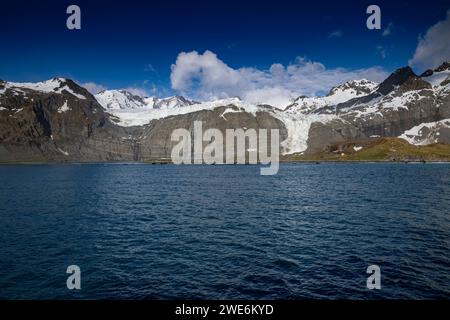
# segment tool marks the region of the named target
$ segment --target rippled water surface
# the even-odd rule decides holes
[[[259,176],[259,166],[202,166],[86,164],[82,165],[60,165],[0,166],[0,298],[92,298],[145,299],[196,298],[202,299],[345,298],[450,298],[450,165],[442,164],[290,164],[282,165],[277,176]],[[66,267],[73,264],[80,266],[82,290],[70,292],[66,287]],[[381,267],[381,290],[366,289],[366,267],[375,263]]]

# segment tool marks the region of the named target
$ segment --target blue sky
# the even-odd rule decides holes
[[[377,67],[388,72],[407,64],[414,55],[420,35],[424,36],[429,28],[446,18],[446,12],[450,7],[450,0],[410,1],[313,1],[306,4],[299,1],[246,1],[242,0],[212,1],[187,0],[181,1],[129,1],[10,1],[2,4],[0,15],[0,25],[2,32],[2,47],[0,51],[0,78],[12,81],[37,81],[59,76],[69,77],[81,83],[94,83],[107,88],[137,88],[159,95],[171,94],[177,91],[198,96],[192,78],[191,87],[175,90],[171,77],[171,67],[181,52],[198,51],[198,59],[207,50],[215,54],[217,59],[232,70],[247,68],[258,71],[269,70],[273,64],[280,64],[286,68],[302,61],[319,63],[329,70],[354,71]],[[82,29],[73,31],[66,29],[66,7],[71,4],[79,4],[82,14]],[[366,7],[371,4],[380,5],[382,16],[382,30],[367,30],[366,25]],[[199,69],[190,75],[197,76],[203,71]],[[315,87],[305,93],[321,91]],[[219,88],[226,93],[228,85]],[[265,82],[264,87],[271,86],[272,82]],[[273,76],[266,72],[262,77]]]

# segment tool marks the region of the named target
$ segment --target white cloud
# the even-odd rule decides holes
[[[387,49],[382,46],[377,46],[377,53],[380,55],[382,59],[386,59],[387,55]]]
[[[430,69],[439,66],[442,62],[450,60],[450,10],[447,11],[446,19],[437,23],[428,29],[424,37],[419,37],[419,42],[413,57],[409,62],[410,65],[421,70]]]
[[[154,73],[158,73],[157,71],[152,64],[147,64],[144,69],[144,71]]]
[[[263,88],[255,89],[247,91],[244,95],[244,99],[247,101],[259,104],[268,104],[273,106],[277,106],[281,108],[287,106],[291,103],[292,99],[296,97],[290,90],[282,87],[265,87]]]
[[[332,32],[328,35],[328,38],[339,38],[343,36],[344,35],[343,31],[339,29],[340,30],[336,30]]]
[[[96,94],[102,91],[107,89],[106,87],[100,84],[99,84],[92,82],[89,82],[85,83],[81,83],[80,85],[85,88],[92,94]]]
[[[392,31],[393,33],[394,26],[392,22],[388,24],[387,28],[383,30],[382,36],[386,37],[387,36],[391,35]]]
[[[336,68],[328,69],[321,63],[308,60],[304,58],[297,58],[294,63],[285,66],[278,63],[273,64],[268,70],[262,70],[255,68],[243,68],[235,69],[230,67],[221,60],[212,51],[206,51],[202,54],[193,51],[180,53],[177,58],[176,63],[172,65],[171,80],[172,88],[182,94],[198,100],[205,100],[230,97],[239,97],[246,101],[254,103],[266,103],[281,107],[287,106],[291,100],[301,95],[316,95],[321,92],[328,91],[332,87],[349,80],[366,78],[370,80],[379,82],[385,79],[389,74],[380,67],[375,67],[364,69],[351,70],[343,68]]]

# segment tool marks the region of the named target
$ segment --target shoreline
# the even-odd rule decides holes
[[[13,161],[9,162],[0,162],[0,166],[17,165],[91,165],[95,164],[100,165],[164,165],[190,166],[194,165],[215,166],[225,166],[236,165],[245,166],[249,165],[258,166],[265,166],[259,163],[255,164],[225,164],[227,163],[219,164],[180,164],[182,165],[175,164],[171,161],[85,161],[28,161]],[[324,160],[280,160],[279,164],[325,164],[366,164],[370,163],[377,164],[450,164],[450,160],[413,160],[407,161],[379,160]]]

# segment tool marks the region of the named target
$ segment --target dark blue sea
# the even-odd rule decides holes
[[[450,164],[283,164],[276,176],[259,176],[259,166],[191,166],[128,164],[77,164],[71,165],[0,165],[0,299],[327,299],[417,299],[450,298]],[[381,290],[370,290],[366,288],[367,267],[374,264],[381,268]],[[78,265],[81,270],[81,290],[67,290],[68,265]]]

